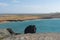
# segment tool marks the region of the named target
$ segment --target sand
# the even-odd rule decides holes
[[[5,23],[14,21],[14,22],[19,21],[23,22],[21,21],[31,20],[40,19],[41,17],[40,16],[36,16],[28,15],[19,15],[21,16],[15,15],[2,15],[4,16],[0,16],[0,23]]]

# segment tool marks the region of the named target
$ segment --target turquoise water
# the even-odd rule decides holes
[[[12,28],[13,30],[13,31],[21,33],[24,33],[24,28],[25,30],[26,26],[33,24],[31,25],[36,25],[37,31],[36,29],[37,33],[39,33],[44,32],[42,33],[47,32],[59,32],[60,34],[60,20],[59,19],[57,20],[53,19],[55,20],[51,19],[47,19],[47,20],[42,19],[40,20],[31,20],[20,22],[15,22],[3,23],[0,24],[0,28],[3,28],[1,29],[6,28]]]

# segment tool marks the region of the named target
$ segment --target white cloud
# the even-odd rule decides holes
[[[15,3],[19,3],[19,1],[15,0],[12,1]]]
[[[8,4],[6,3],[0,3],[0,6],[8,6]]]

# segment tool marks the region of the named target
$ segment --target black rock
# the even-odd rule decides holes
[[[36,33],[36,29],[35,25],[30,25],[26,27],[24,31],[24,34],[31,33]]]
[[[7,28],[8,32],[12,35],[16,33],[10,28]]]

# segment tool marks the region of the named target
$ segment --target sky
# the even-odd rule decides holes
[[[60,0],[0,0],[0,14],[9,13],[14,13],[12,14],[19,13],[49,13],[56,12],[60,12]]]

